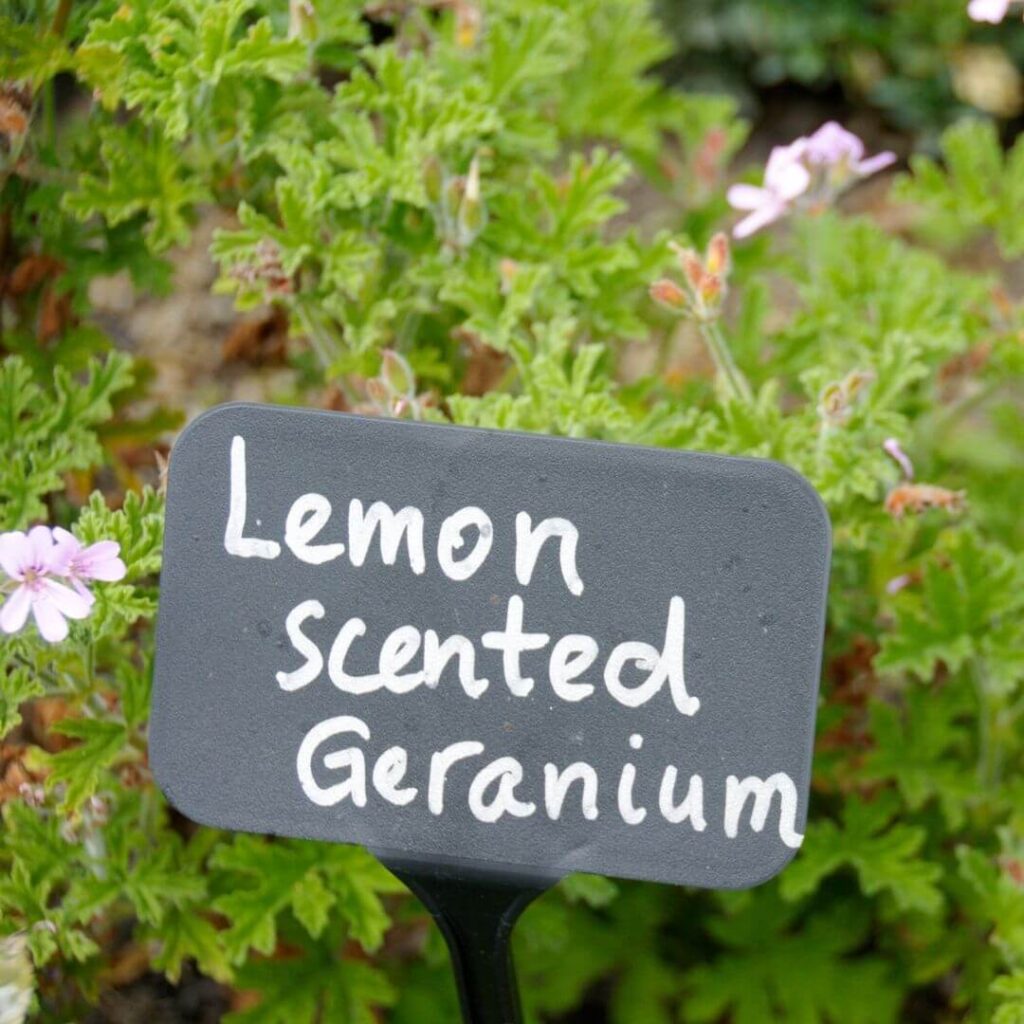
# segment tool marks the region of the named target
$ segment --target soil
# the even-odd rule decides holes
[[[125,987],[107,990],[101,997],[99,1007],[83,1020],[82,1024],[217,1024],[231,1007],[230,993],[222,986],[192,970],[186,970],[179,984],[173,986],[161,975],[148,973]]]

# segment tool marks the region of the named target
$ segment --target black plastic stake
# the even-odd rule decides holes
[[[438,865],[414,864],[383,858],[386,865],[425,905],[439,926],[450,951],[464,1024],[521,1024],[522,1019],[519,995],[512,958],[510,939],[515,922],[528,904],[549,886],[544,880],[501,873],[490,873]]]

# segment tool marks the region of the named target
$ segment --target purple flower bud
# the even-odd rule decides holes
[[[912,462],[902,448],[899,441],[895,438],[889,438],[883,444],[883,448],[888,455],[897,463],[907,480],[912,480],[914,476],[914,468]]]

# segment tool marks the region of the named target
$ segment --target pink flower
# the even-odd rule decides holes
[[[967,9],[970,18],[976,21],[996,24],[1001,22],[1006,17],[1012,0],[971,0]]]
[[[52,578],[52,561],[55,545],[51,531],[46,526],[38,526],[25,533],[16,531],[0,534],[0,566],[8,576],[19,584],[7,598],[0,610],[0,629],[7,633],[15,633],[23,627],[30,611],[43,638],[51,642],[62,641],[69,634],[66,618],[83,619],[89,614],[91,602],[69,587]]]
[[[816,130],[807,140],[806,158],[809,165],[829,167],[839,171],[842,176],[851,175],[862,179],[893,164],[897,156],[887,150],[865,160],[865,145],[859,137],[845,129],[835,121],[829,121]]]
[[[914,468],[912,462],[909,457],[902,448],[899,441],[895,438],[888,438],[883,444],[883,448],[888,455],[895,461],[902,471],[906,480],[912,480],[914,476]]]
[[[85,586],[86,581],[94,580],[111,582],[123,579],[126,573],[126,566],[119,556],[120,549],[118,542],[106,540],[94,543],[86,547],[68,531],[56,526],[52,532],[55,544],[51,561],[54,573],[69,580],[77,592],[91,604],[95,598]]]
[[[883,152],[866,159],[864,142],[833,120],[823,125],[810,136],[799,138],[789,145],[773,149],[766,164],[763,187],[740,184],[732,186],[727,193],[728,202],[736,209],[750,212],[733,229],[736,238],[747,237],[795,208],[819,208],[834,200],[849,184],[875,173],[895,162],[895,153]]]
[[[733,233],[736,238],[745,238],[783,216],[789,209],[793,201],[806,191],[811,181],[810,173],[802,161],[806,151],[807,139],[800,138],[788,146],[776,147],[771,151],[765,170],[762,188],[745,184],[734,185],[728,190],[727,197],[730,204],[736,209],[751,212],[734,227]]]
[[[915,582],[915,578],[913,574],[909,573],[904,573],[889,580],[886,585],[886,592],[891,595],[895,595]]]

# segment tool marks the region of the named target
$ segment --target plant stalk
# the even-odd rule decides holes
[[[717,379],[729,398],[747,405],[753,403],[753,393],[748,381],[735,362],[717,320],[703,318],[699,323],[700,330],[716,369]]]

